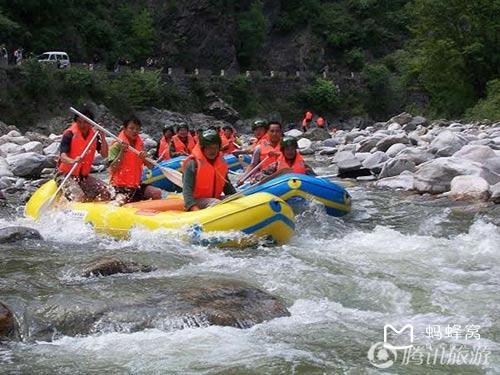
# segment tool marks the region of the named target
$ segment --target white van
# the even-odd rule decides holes
[[[64,68],[68,68],[70,65],[70,60],[68,54],[64,52],[45,52],[37,57],[38,61],[42,63],[50,63],[55,65],[59,68],[63,69]]]

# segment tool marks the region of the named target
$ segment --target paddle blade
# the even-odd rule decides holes
[[[33,218],[38,219],[40,215],[47,211],[50,206],[52,198],[56,192],[58,188],[56,181],[52,179],[47,182],[40,187],[30,198],[25,207],[25,215]]]
[[[174,184],[182,188],[183,186],[183,177],[182,173],[176,170],[169,168],[160,166],[160,169],[163,175]]]

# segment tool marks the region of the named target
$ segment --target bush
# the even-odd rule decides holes
[[[314,108],[315,111],[326,113],[336,111],[340,103],[340,100],[337,89],[333,82],[318,77],[313,85],[306,89],[302,96],[305,106],[310,108]]]
[[[466,117],[470,119],[478,119],[476,120],[488,119],[494,121],[500,121],[500,79],[496,79],[488,82],[487,85],[487,96],[479,101],[473,108],[469,109],[466,113]]]
[[[365,107],[368,114],[374,118],[383,119],[388,115],[395,112],[400,105],[405,101],[400,99],[403,92],[398,86],[396,79],[385,65],[381,64],[366,65],[362,72],[362,77],[365,83],[367,91],[365,103]]]
[[[256,97],[253,93],[250,79],[244,76],[238,76],[233,79],[229,87],[228,92],[229,96],[228,99],[230,103],[236,110],[240,112],[243,117],[249,118],[257,115],[259,108]]]
[[[251,5],[249,11],[241,14],[238,21],[237,46],[237,58],[242,67],[249,67],[254,61],[257,53],[264,42],[266,35],[266,20],[263,14],[262,2],[258,1],[254,1]]]
[[[354,48],[346,53],[345,58],[347,64],[353,71],[357,72],[361,70],[363,68],[364,64],[364,54],[362,50],[358,48]]]

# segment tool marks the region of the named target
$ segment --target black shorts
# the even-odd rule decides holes
[[[142,184],[139,188],[117,187],[113,187],[117,195],[118,194],[122,194],[126,196],[126,199],[127,203],[135,202],[145,200],[145,190],[147,186],[147,185]]]

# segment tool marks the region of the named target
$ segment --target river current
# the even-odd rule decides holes
[[[187,373],[192,374],[364,374],[389,373],[428,374],[500,374],[500,206],[483,206],[451,202],[444,198],[423,197],[406,193],[374,190],[362,185],[348,186],[353,198],[353,212],[345,218],[328,217],[318,206],[311,207],[297,217],[297,232],[291,243],[283,246],[228,250],[190,245],[165,232],[134,231],[130,240],[118,241],[94,234],[91,228],[72,218],[59,215],[37,223],[22,218],[22,209],[3,208],[0,225],[25,225],[37,228],[47,241],[26,241],[11,245],[0,245],[0,298],[17,313],[23,341],[0,346],[0,374],[21,374],[143,374]],[[48,328],[46,336],[32,338],[32,331],[43,331],[45,322],[40,317],[60,322],[82,320],[108,300],[141,301],[147,293],[172,286],[172,282],[200,283],[217,278],[242,281],[283,299],[292,315],[270,320],[247,329],[214,326],[173,328],[168,321],[158,323],[156,328],[130,329],[125,322],[102,321],[91,333],[83,335],[63,335]],[[87,279],[79,276],[79,266],[101,255],[110,255],[156,266],[153,272]],[[386,325],[389,341],[414,345],[409,349],[381,348]],[[389,324],[398,330],[410,326],[397,339]]]

